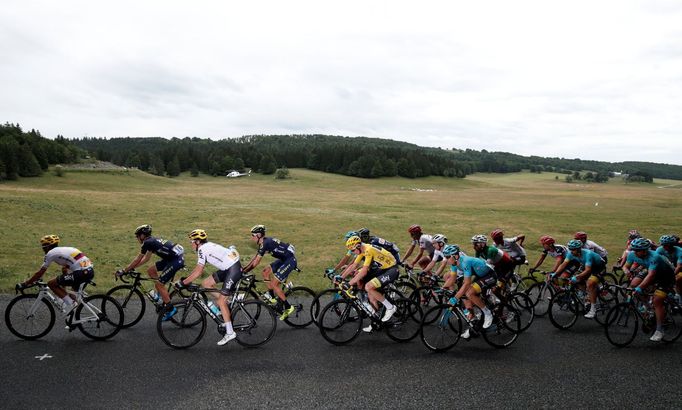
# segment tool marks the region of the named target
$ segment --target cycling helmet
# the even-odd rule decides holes
[[[356,236],[351,236],[346,242],[346,246],[348,250],[353,250],[357,248],[361,245],[361,242],[360,237]]]
[[[408,228],[408,232],[413,235],[421,235],[422,233],[422,228],[418,225],[414,224],[416,225],[413,225]]]
[[[251,228],[251,233],[254,234],[258,234],[265,235],[266,230],[264,225],[256,225]]]
[[[496,229],[492,231],[490,235],[493,239],[503,239],[503,231],[500,229]]]
[[[475,244],[476,243],[487,243],[487,238],[485,235],[479,234],[480,235],[475,235],[471,238],[471,242]]]
[[[137,236],[143,234],[149,237],[152,233],[152,229],[151,225],[145,224],[146,225],[141,225],[136,228],[135,231],[135,236]]]
[[[555,239],[552,237],[548,235],[544,235],[540,237],[539,242],[544,245],[548,245],[550,246],[555,244]]]
[[[575,233],[574,238],[581,241],[586,241],[587,239],[587,233],[586,233],[582,231],[579,231]]]
[[[358,236],[358,233],[355,231],[349,231],[344,235],[344,239],[347,240],[351,237],[354,236]]]
[[[638,238],[642,238],[641,237],[640,233],[636,230],[630,230],[628,233],[628,238],[631,240]]]
[[[40,239],[40,243],[42,247],[57,246],[59,243],[60,239],[57,235],[51,234],[53,235],[48,235],[44,236]]]
[[[202,240],[202,241],[207,239],[207,233],[202,229],[195,229],[189,233],[188,237],[193,240]]]
[[[568,249],[573,250],[577,249],[581,249],[583,246],[583,242],[577,239],[572,239],[574,240],[570,240],[567,244]]]
[[[670,235],[664,235],[660,237],[659,241],[661,245],[676,245],[678,242],[677,238],[674,237],[676,236]]]
[[[453,245],[446,245],[442,252],[445,257],[449,257],[454,255],[459,254],[460,250],[459,246],[455,244],[451,244]]]
[[[445,244],[446,243],[448,242],[447,237],[442,234],[437,234],[432,237],[432,242],[436,242]]]
[[[649,250],[651,246],[651,245],[650,241],[644,238],[638,237],[640,238],[635,238],[630,244],[630,249],[634,251],[643,250]]]
[[[360,237],[362,242],[365,243],[369,242],[370,234],[370,230],[367,228],[362,228],[357,231],[357,235]]]

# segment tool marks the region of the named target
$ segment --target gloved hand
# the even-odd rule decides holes
[[[642,291],[641,287],[638,286],[633,289],[633,291],[637,294],[641,294],[643,293],[643,289]]]
[[[557,275],[556,274],[555,272],[550,272],[549,275],[550,279],[555,279],[553,278]]]
[[[18,283],[20,284],[16,284],[15,289],[17,292],[22,290],[26,288],[26,285],[23,283]]]
[[[185,278],[181,278],[181,280],[177,281],[174,285],[174,286],[177,290],[181,290],[185,288],[186,287],[183,283],[183,279]]]
[[[453,296],[449,299],[448,303],[452,305],[456,305],[458,301],[458,299],[454,296]]]
[[[577,275],[576,277],[575,275],[570,278],[570,282],[573,284],[576,284],[578,281]]]
[[[120,277],[126,274],[128,272],[124,271],[126,270],[120,269],[116,271],[115,274],[118,277]]]
[[[330,277],[336,273],[335,269],[333,268],[328,268],[326,269],[325,270],[325,274]]]

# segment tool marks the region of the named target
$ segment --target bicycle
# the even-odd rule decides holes
[[[331,302],[323,308],[319,316],[319,329],[324,339],[335,345],[344,345],[351,342],[360,334],[364,319],[369,319],[373,329],[379,331],[384,330],[389,338],[397,342],[408,342],[418,335],[422,316],[422,309],[415,302],[402,296],[394,287],[388,287],[383,294],[397,309],[393,316],[387,322],[382,322],[381,318],[386,310],[382,304],[379,311],[375,311],[366,298],[366,292],[361,290],[354,293],[350,288],[347,282],[341,282],[336,285],[340,291],[341,298]]]
[[[16,286],[16,292],[22,294],[15,297],[8,305],[5,311],[5,319],[8,329],[15,335],[26,340],[36,340],[46,335],[54,326],[56,319],[55,309],[64,314],[68,331],[78,328],[87,337],[96,340],[106,340],[116,335],[122,327],[124,315],[122,308],[113,298],[105,295],[88,295],[84,290],[87,285],[96,286],[94,282],[85,282],[81,284],[77,292],[67,290],[68,294],[75,296],[75,303],[67,312],[62,309],[62,301],[49,288],[45,282],[38,281],[26,287]],[[38,286],[38,293],[25,293],[25,290]]]
[[[335,286],[335,277],[338,276],[334,274],[332,270],[326,270],[323,274],[323,276],[330,280],[332,287],[323,290],[318,293],[311,304],[311,313],[315,325],[319,327],[319,314],[322,308],[326,306],[330,303],[341,298],[341,290]]]
[[[222,317],[212,311],[207,302],[206,293],[220,292],[220,289],[202,287],[190,284],[184,288],[191,293],[189,297],[172,305],[178,310],[171,320],[163,321],[163,313],[159,314],[157,321],[157,332],[164,343],[175,349],[184,349],[194,346],[203,338],[207,325],[206,315],[215,322],[219,334],[224,335],[226,331]],[[267,304],[260,300],[252,299],[245,300],[243,293],[236,293],[229,303],[233,329],[236,334],[236,342],[245,347],[258,347],[270,341],[276,332],[277,320],[274,310]]]
[[[515,308],[506,303],[502,302],[495,304],[488,297],[483,299],[493,315],[493,322],[489,328],[483,329],[484,318],[482,313],[478,307],[474,306],[470,312],[460,307],[461,301],[454,305],[448,302],[433,307],[424,314],[420,329],[421,340],[428,349],[437,352],[444,352],[455,346],[461,337],[463,324],[467,326],[469,330],[470,338],[481,335],[488,344],[496,348],[506,348],[515,342],[522,331],[521,326],[520,314]],[[448,292],[447,297],[453,294]]]
[[[567,287],[559,291],[552,296],[549,305],[549,317],[552,324],[559,329],[566,330],[572,327],[576,322],[579,315],[585,314],[588,310],[590,303],[586,301],[587,295],[586,291],[579,289],[574,283],[570,283]],[[596,309],[595,321],[601,325],[605,324],[605,319],[611,304],[618,303],[618,296],[615,290],[615,285],[609,284],[600,280],[597,290]]]
[[[142,277],[142,273],[135,271],[129,271],[120,276],[116,275],[116,280],[119,279],[126,284],[117,286],[109,290],[106,295],[115,299],[121,306],[125,312],[122,328],[128,328],[133,326],[141,320],[146,310],[146,300],[152,303],[157,314],[163,309],[163,302],[157,292],[152,296],[154,288],[147,290],[143,283],[146,281],[158,281],[157,279]],[[173,287],[171,281],[167,285],[167,289],[172,301],[187,297],[190,295],[183,294]],[[129,281],[126,277],[132,278],[132,285]]]
[[[634,340],[640,328],[643,333],[650,335],[656,330],[656,318],[653,308],[652,298],[653,294],[645,294],[645,301],[633,296],[630,288],[626,286],[619,286],[622,292],[627,293],[627,300],[611,308],[606,316],[605,333],[608,341],[616,347],[626,347]],[[677,340],[682,334],[682,307],[675,301],[674,292],[670,292],[664,302],[665,309],[664,332],[663,343],[671,343]]]

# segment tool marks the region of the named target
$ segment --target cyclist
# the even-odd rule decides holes
[[[82,283],[87,282],[93,279],[94,275],[93,265],[90,259],[82,252],[76,248],[71,247],[59,246],[60,238],[55,234],[43,236],[40,240],[41,246],[45,254],[44,261],[40,269],[32,275],[32,277],[16,286],[18,291],[37,281],[45,274],[50,264],[54,262],[62,267],[62,274],[48,282],[48,286],[54,293],[58,297],[63,301],[62,308],[65,313],[74,307],[74,301],[63,287],[70,286],[76,291]]]
[[[366,228],[362,228],[357,231],[357,236],[359,236],[362,242],[381,247],[390,252],[394,257],[399,265],[401,265],[400,250],[396,244],[379,237],[370,235],[370,230]]]
[[[339,262],[332,268],[326,270],[326,273],[332,275],[338,271],[347,267],[349,262],[353,259],[353,254],[351,251],[347,251]],[[344,236],[344,240],[348,240],[351,236],[358,236],[358,233],[355,231],[348,231]]]
[[[447,265],[446,259],[442,252],[444,248],[447,244],[448,240],[446,236],[442,234],[437,234],[432,236],[432,244],[434,248],[434,253],[432,258],[428,265],[424,269],[424,273],[431,273],[431,271],[436,264],[436,263],[441,262],[435,273],[436,276],[441,276]]]
[[[551,271],[556,272],[565,259],[568,252],[567,248],[565,246],[555,243],[555,239],[547,234],[540,237],[539,242],[543,247],[543,251],[538,260],[533,267],[529,268],[530,273],[534,272],[540,265],[542,265],[547,255],[555,258],[555,264]]]
[[[622,254],[619,258],[613,268],[621,268],[625,262],[628,254],[630,250],[630,243],[634,240],[642,237],[638,231],[633,229],[628,232],[628,237],[625,249]]]
[[[587,232],[579,231],[574,234],[574,239],[580,240],[583,244],[583,248],[596,252],[604,261],[608,265],[608,252],[603,247],[599,245],[595,242],[587,239]]]
[[[408,269],[412,269],[417,263],[423,270],[429,263],[433,256],[434,250],[431,235],[424,234],[421,227],[418,225],[413,225],[408,228],[408,231],[412,239],[412,242],[405,255],[402,259]],[[419,248],[419,254],[413,259],[412,263],[406,262],[418,244]]]
[[[523,247],[523,243],[525,239],[525,235],[521,234],[510,238],[504,238],[504,232],[500,229],[496,229],[491,232],[491,237],[496,248],[500,249],[509,254],[516,265],[522,265],[526,263],[526,252]]]
[[[472,307],[472,304],[480,308],[484,316],[483,328],[486,329],[491,326],[493,319],[492,314],[480,296],[482,292],[494,287],[497,281],[495,271],[481,259],[464,255],[460,251],[459,246],[453,244],[445,247],[443,251],[444,256],[448,257],[448,262],[451,266],[451,272],[455,273],[460,270],[464,278],[461,286],[455,295],[450,299],[450,303],[455,304],[465,294],[468,300],[463,303],[468,309]],[[461,335],[465,339],[469,337],[468,329]]]
[[[472,237],[471,240],[477,258],[483,259],[485,261],[494,268],[498,279],[505,283],[511,276],[515,267],[514,261],[511,258],[507,253],[493,246],[487,245],[487,236],[480,234]]]
[[[251,239],[257,244],[258,248],[257,254],[244,269],[244,273],[251,272],[260,262],[265,253],[270,253],[276,260],[273,262],[262,271],[263,277],[267,284],[268,290],[265,294],[272,302],[277,302],[272,294],[273,291],[284,308],[280,316],[280,321],[285,319],[296,309],[287,300],[285,294],[280,285],[280,284],[286,280],[291,272],[297,268],[297,263],[294,246],[288,243],[282,242],[278,239],[265,236],[266,229],[264,225],[254,225],[251,230]]]
[[[115,273],[119,276],[131,271],[137,267],[146,264],[155,253],[161,259],[147,269],[147,273],[153,279],[158,279],[155,282],[155,287],[164,304],[165,313],[162,319],[165,321],[170,319],[178,310],[170,304],[170,297],[168,291],[164,285],[173,279],[177,271],[181,269],[185,266],[184,259],[184,248],[180,245],[164,239],[152,236],[152,227],[147,224],[137,227],[134,233],[135,237],[142,246],[140,252],[126,268]]]
[[[198,255],[196,266],[187,278],[182,278],[175,284],[176,288],[181,289],[190,284],[203,273],[206,263],[210,264],[218,270],[210,276],[203,280],[202,287],[207,288],[215,288],[218,281],[223,283],[217,297],[211,294],[220,310],[224,321],[225,333],[224,337],[216,343],[220,346],[224,345],[236,337],[231,320],[231,314],[228,304],[228,299],[234,292],[239,281],[242,277],[242,271],[238,253],[234,245],[226,248],[218,244],[208,241],[207,233],[201,229],[195,229],[188,234],[192,248]]]
[[[677,297],[678,303],[682,305],[682,247],[679,246],[679,239],[674,235],[664,235],[659,238],[660,246],[655,252],[667,258],[671,264],[675,266],[675,278]]]
[[[363,282],[370,302],[375,311],[378,310],[378,303],[382,303],[386,309],[381,321],[386,323],[393,315],[397,309],[378,289],[395,281],[398,277],[399,273],[397,267],[397,263],[391,253],[380,247],[373,245],[362,243],[358,236],[352,236],[346,242],[347,249],[353,252],[356,257],[355,262],[347,267],[341,277],[346,277],[362,260],[362,265],[354,277],[350,280],[349,285],[361,287]],[[362,330],[370,332],[372,329],[371,324]]]
[[[595,317],[596,313],[597,286],[599,282],[599,276],[604,272],[606,265],[602,258],[595,252],[583,248],[583,244],[580,240],[574,239],[567,242],[567,247],[569,251],[564,261],[555,272],[556,275],[568,276],[564,272],[567,266],[574,261],[578,261],[583,270],[573,275],[570,279],[571,283],[582,283],[587,280],[587,289],[589,301],[591,305],[589,312],[584,315],[585,318],[592,319]]]
[[[657,325],[656,330],[649,340],[657,342],[661,341],[664,335],[663,326],[665,315],[664,301],[668,293],[673,291],[673,287],[675,283],[675,269],[668,259],[650,249],[650,242],[644,238],[637,238],[630,243],[631,250],[623,267],[624,272],[628,273],[631,266],[636,263],[646,269],[645,273],[640,273],[637,277],[632,280],[631,285],[636,294],[641,294],[642,290],[651,285],[656,287],[653,300]]]

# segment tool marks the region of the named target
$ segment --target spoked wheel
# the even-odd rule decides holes
[[[552,298],[554,293],[554,289],[545,282],[540,282],[531,286],[526,293],[530,297],[533,302],[534,306],[534,312],[535,316],[540,317],[546,315],[549,309],[549,303]]]
[[[624,347],[630,344],[634,339],[637,333],[639,326],[639,316],[635,307],[630,303],[621,303],[614,306],[607,314],[605,322],[605,328],[606,336],[610,343],[618,347]]]
[[[86,336],[95,340],[105,340],[110,338],[117,334],[120,330],[124,321],[124,313],[118,302],[112,297],[105,295],[92,295],[84,299],[83,302],[76,307],[73,316],[74,320],[78,325],[79,330]]]
[[[527,294],[519,292],[515,292],[509,296],[509,302],[518,312],[520,316],[520,322],[521,324],[520,331],[524,331],[528,329],[531,325],[534,319],[535,313],[535,307],[533,302]]]
[[[521,278],[521,279],[514,290],[518,292],[526,292],[534,285],[538,283],[538,281],[532,276],[525,276]]]
[[[406,279],[398,279],[394,284],[393,282],[393,287],[404,297],[409,298],[417,288],[415,284],[410,281]]]
[[[576,323],[578,316],[582,311],[582,306],[577,297],[572,291],[566,290],[561,290],[554,295],[551,300],[549,306],[549,317],[552,324],[559,329],[566,330],[573,326]]]
[[[418,288],[408,297],[412,300],[418,304],[423,310],[427,310],[434,306],[439,305],[443,303],[443,293],[435,293],[436,289],[430,286],[423,286]]]
[[[172,320],[163,321],[164,312],[159,313],[157,320],[157,332],[162,340],[169,346],[178,349],[188,348],[194,345],[200,341],[204,334],[206,329],[206,319],[205,312],[189,300],[174,303],[173,306],[177,309],[177,313],[173,316]]]
[[[412,300],[406,298],[402,298],[393,302],[396,307],[396,312],[388,321],[383,324],[389,337],[393,340],[399,342],[406,342],[411,340],[419,334],[420,326],[422,319],[422,310],[418,304]]]
[[[618,303],[618,293],[615,287],[601,286],[597,291],[596,310],[595,319],[599,324],[604,325],[606,322],[606,317],[611,308]]]
[[[448,304],[442,304],[433,307],[426,311],[423,317],[420,332],[422,343],[429,349],[436,352],[441,352],[446,351],[453,347],[459,340],[462,329],[462,322],[458,315],[452,310]]]
[[[362,324],[362,318],[359,311],[351,301],[344,299],[338,299],[325,306],[319,316],[319,325],[320,331],[325,340],[336,345],[343,345],[349,343],[359,335]]]
[[[682,334],[682,309],[678,308],[672,308],[669,302],[666,306],[666,317],[663,324],[664,332],[664,336],[662,340],[667,343],[671,343],[677,340]]]
[[[55,311],[53,306],[45,299],[37,299],[38,294],[24,294],[16,297],[9,303],[5,311],[5,321],[9,330],[15,335],[23,339],[30,340],[34,340],[45,336],[52,328],[55,322]]]
[[[232,320],[237,342],[242,345],[248,347],[256,347],[262,345],[271,340],[275,333],[277,324],[277,319],[274,310],[259,300],[248,300],[238,304],[232,312]]]
[[[296,309],[284,321],[289,325],[296,328],[303,328],[313,323],[313,315],[311,307],[316,295],[312,290],[306,287],[294,287],[286,292],[287,301]]]
[[[121,285],[113,288],[107,292],[107,296],[111,297],[119,303],[124,313],[124,318],[122,328],[128,328],[133,326],[141,320],[145,312],[146,306],[146,302],[144,296],[140,290],[130,285]]]
[[[312,317],[315,324],[319,327],[319,316],[323,308],[333,301],[341,298],[339,289],[334,288],[330,288],[322,291],[317,295],[311,304],[310,308]]]
[[[515,342],[521,330],[521,315],[518,310],[505,303],[502,303],[494,308],[493,316],[494,314],[493,322],[489,328],[485,329],[481,329],[481,334],[488,344],[496,348],[504,348],[509,346]]]

